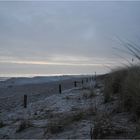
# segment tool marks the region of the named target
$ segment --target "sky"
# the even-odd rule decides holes
[[[140,1],[69,1],[0,1],[0,76],[25,76],[44,75],[67,74],[93,74],[96,72],[97,74],[106,73],[111,69],[127,62],[121,57],[125,58],[130,61],[132,57],[120,50],[125,49],[120,43],[118,39],[119,38],[126,41],[131,41],[139,44],[140,36]]]

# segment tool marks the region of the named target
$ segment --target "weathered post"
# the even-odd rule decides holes
[[[74,87],[77,87],[77,83],[78,82],[74,81]]]
[[[61,84],[59,84],[59,93],[61,94],[62,93]]]
[[[84,82],[82,79],[82,87]]]
[[[27,108],[27,95],[24,95],[24,108]]]
[[[90,139],[93,140],[94,139],[93,134],[93,128],[91,126],[90,131]]]
[[[96,80],[96,71],[95,73],[95,82]]]

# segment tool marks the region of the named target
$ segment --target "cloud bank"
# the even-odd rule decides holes
[[[132,40],[138,43],[140,30],[139,26],[140,24],[140,2],[129,2],[131,1],[123,2],[103,2],[91,1],[87,2],[79,1],[75,2],[55,1],[52,2],[48,1],[41,1],[43,2],[35,1],[31,2],[23,1],[17,2],[12,1],[2,2],[1,0],[0,5],[0,76],[11,75],[38,74],[77,74],[94,73],[96,70],[98,74],[108,72],[108,66],[111,67],[119,65],[121,60],[114,52],[113,47],[120,47],[115,38],[118,36],[123,39]],[[130,58],[126,54],[126,57]]]

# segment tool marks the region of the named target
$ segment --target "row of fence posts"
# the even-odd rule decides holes
[[[96,72],[94,78],[93,76],[89,78],[86,78],[86,83],[90,82],[91,81],[96,80]],[[74,81],[74,87],[77,87],[77,83],[82,83],[82,87],[84,85],[84,81],[83,78],[81,82],[79,81]],[[27,95],[24,95],[24,108],[27,108]],[[59,84],[59,92],[61,95],[62,91],[62,86],[63,85]]]

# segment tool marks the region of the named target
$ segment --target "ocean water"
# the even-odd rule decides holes
[[[9,79],[11,77],[0,77],[0,81],[4,81]]]
[[[41,75],[37,76],[38,75],[27,77],[23,76],[19,77],[0,77],[0,82],[1,80],[0,86],[2,86],[2,87],[6,85],[18,85],[31,84],[46,83],[54,82],[64,80],[69,80],[74,78],[78,78],[82,76],[83,77],[86,75],[62,75],[58,74],[60,75],[49,75],[45,76],[47,75],[39,76]],[[3,81],[5,82],[2,82]]]
[[[10,75],[0,75],[0,81],[4,81],[12,78],[28,78],[41,77],[47,77],[60,76],[64,76],[61,74],[45,74],[47,75],[43,74],[14,74]]]
[[[90,74],[15,74],[11,75],[0,75],[0,81],[4,81],[11,78],[28,78],[41,77],[47,77],[51,78],[52,76],[52,78],[62,76],[75,76],[88,75],[92,75]]]

